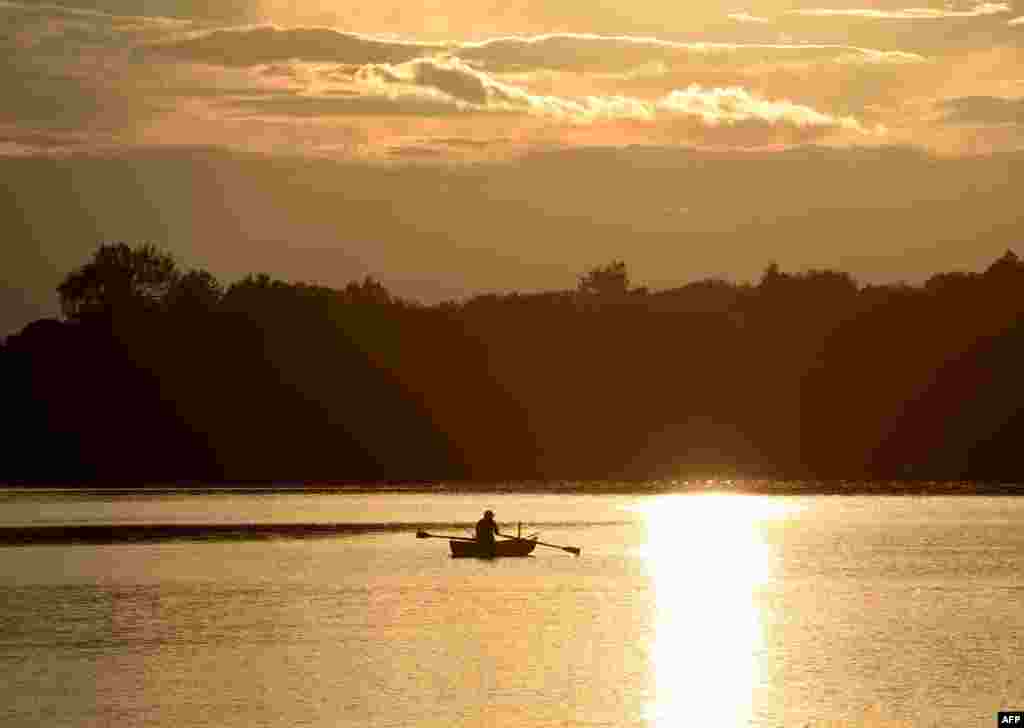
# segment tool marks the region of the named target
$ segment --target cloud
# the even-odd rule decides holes
[[[73,13],[112,17],[158,17],[180,21],[225,22],[235,23],[254,22],[261,13],[255,11],[255,0],[219,0],[215,2],[204,0],[76,0],[48,2],[44,0],[23,0],[2,3],[8,5],[19,5],[46,13],[52,13],[58,10]]]
[[[794,38],[813,38],[819,42],[830,42],[881,48],[898,48],[931,56],[946,56],[960,52],[1014,44],[1013,30],[1007,25],[1007,15],[1013,13],[1013,4],[1006,2],[946,3],[944,7],[807,7],[788,10],[775,18],[775,28]]]
[[[72,134],[63,134],[31,129],[20,129],[16,127],[6,129],[0,129],[0,145],[14,145],[20,147],[32,149],[56,149],[79,146],[86,142],[82,135]]]
[[[731,13],[727,15],[728,18],[735,21],[743,23],[750,23],[767,24],[771,22],[769,19],[757,16],[744,12],[740,12],[736,13]]]
[[[380,153],[396,140],[447,137],[515,139],[490,150],[557,144],[686,143],[744,147],[823,140],[876,143],[872,129],[884,124],[892,137],[948,149],[956,146],[954,136],[974,137],[981,132],[959,119],[974,118],[960,107],[940,110],[945,124],[936,124],[935,98],[1019,97],[1022,60],[1016,16],[1004,3],[959,4],[957,9],[900,9],[893,0],[870,4],[874,10],[811,8],[769,16],[758,9],[718,16],[718,23],[665,38],[622,34],[555,33],[427,42],[369,35],[310,25],[288,28],[273,25],[214,27],[206,20],[131,15],[129,0],[88,0],[92,9],[0,0],[0,82],[6,93],[0,111],[0,145],[44,153],[111,144],[221,144],[237,149],[315,154],[337,148],[337,155]],[[997,137],[1003,131],[985,130],[994,148],[1016,148],[1018,141]],[[174,0],[146,0],[145,10],[174,9]],[[409,154],[432,155],[411,142]],[[427,146],[452,152],[456,147],[432,143]],[[726,42],[745,36],[759,42]]]
[[[843,127],[859,130],[859,125],[853,119],[838,119],[810,108],[787,101],[772,101],[757,97],[744,89],[737,88],[703,89],[696,84],[687,89],[674,91],[656,104],[658,111],[698,118],[710,126],[741,124],[754,120],[768,124],[784,124],[796,127]]]
[[[837,117],[791,101],[766,99],[739,87],[706,89],[693,85],[686,89],[673,91],[654,104],[656,117],[669,133],[669,140],[730,147],[763,147],[773,145],[804,144],[820,140],[836,132],[850,132],[856,135],[868,134],[867,130],[852,117]]]
[[[291,60],[345,64],[400,63],[420,58],[451,54],[490,72],[517,72],[542,69],[579,71],[590,70],[623,70],[655,63],[676,64],[741,65],[783,63],[857,62],[892,63],[921,62],[922,57],[896,51],[883,51],[842,45],[794,44],[680,43],[655,38],[562,33],[533,36],[512,36],[465,43],[428,43],[378,38],[326,28],[279,28],[272,25],[207,31],[150,46],[151,50],[181,60],[232,66],[259,65]]]
[[[474,43],[465,43],[451,50],[454,55],[491,72],[519,72],[540,69],[576,71],[622,70],[658,63],[668,66],[742,66],[774,64],[854,63],[858,62],[893,63],[924,62],[920,55],[895,51],[882,51],[842,45],[792,44],[678,43],[655,38],[577,34],[552,34],[529,37],[502,37]]]
[[[447,97],[463,111],[514,113],[529,114],[579,122],[586,121],[600,115],[640,113],[638,104],[629,110],[622,109],[629,103],[624,99],[600,99],[594,98],[575,100],[558,97],[532,94],[516,86],[501,82],[455,58],[445,59],[421,59],[400,65],[369,65],[358,71],[357,78],[369,93],[393,95],[392,88],[434,95],[439,94]]]
[[[182,60],[232,66],[259,65],[294,59],[345,64],[386,63],[399,63],[438,52],[444,49],[443,45],[407,41],[387,40],[325,28],[278,28],[271,25],[244,28],[220,29],[150,46],[153,51]]]
[[[119,15],[94,10],[43,3],[31,5],[0,0],[0,17],[6,24],[6,32],[0,36],[0,45],[9,45],[36,53],[62,51],[61,45],[87,46],[99,49],[127,48],[135,43],[167,37],[170,33],[179,33],[195,28],[194,24],[187,20],[155,16]]]
[[[583,123],[597,118],[644,117],[650,114],[642,102],[620,97],[595,97],[576,99],[532,94],[518,87],[499,81],[487,74],[472,68],[457,58],[419,59],[401,64],[368,64],[355,71],[346,83],[339,83],[319,94],[296,94],[262,95],[228,101],[227,106],[257,114],[279,114],[308,117],[327,115],[415,115],[430,116],[460,114],[505,114],[528,115],[562,121]]]
[[[34,3],[14,2],[10,0],[0,0],[0,11],[27,17],[54,19],[59,18],[80,20],[84,19],[103,22],[107,24],[134,27],[149,25],[179,26],[191,24],[189,20],[152,14],[144,15],[108,12],[103,10],[69,6],[53,3],[40,2]]]
[[[410,91],[411,92],[346,94],[335,96],[277,95],[225,100],[220,106],[245,116],[270,117],[281,116],[314,119],[335,116],[413,116],[432,117],[466,113],[469,109],[450,97],[434,93]]]
[[[982,2],[967,10],[958,10],[950,8],[909,8],[894,10],[882,10],[867,8],[804,8],[787,11],[792,15],[824,17],[852,17],[885,20],[931,20],[949,18],[966,18],[987,16],[1011,12],[1011,6],[1007,3]]]
[[[535,94],[496,79],[456,58],[440,59],[419,59],[402,64],[371,64],[356,72],[351,86],[335,97],[282,96],[231,101],[230,108],[252,114],[318,117],[330,114],[342,116],[374,115],[413,116],[525,116],[559,127],[592,127],[588,133],[566,131],[561,138],[586,138],[587,143],[608,143],[609,139],[653,140],[658,143],[692,142],[742,146],[804,142],[820,139],[835,132],[868,133],[853,117],[838,117],[788,100],[768,99],[743,88],[703,88],[697,84],[671,92],[653,101],[618,95],[571,97]]]
[[[945,99],[937,103],[935,108],[943,114],[942,120],[946,123],[960,125],[1024,125],[1024,97],[1011,98],[988,96],[970,96]]]
[[[812,109],[787,102],[766,101],[742,89],[704,89],[695,84],[682,91],[676,90],[654,103],[623,96],[591,96],[579,98],[533,95],[518,87],[499,81],[457,59],[439,60],[420,59],[401,66],[372,66],[362,70],[359,77],[389,84],[424,87],[432,92],[439,92],[466,104],[465,109],[537,114],[575,122],[622,119],[637,121],[655,121],[659,116],[692,117],[709,126],[731,125],[757,119],[770,123],[792,124],[798,126],[856,126],[855,121],[841,122]]]
[[[446,150],[427,144],[408,144],[387,147],[385,151],[386,156],[396,159],[435,159],[444,156]]]
[[[420,158],[427,157],[450,157],[454,154],[461,158],[486,158],[488,151],[506,149],[515,141],[508,137],[484,138],[432,136],[434,137],[418,137],[396,138],[393,143],[386,146],[386,155],[393,158],[400,157]]]
[[[134,85],[139,73],[152,73],[133,53],[137,44],[164,37],[192,27],[188,21],[157,17],[121,16],[99,11],[40,3],[31,5],[0,0],[0,85],[4,90],[4,103],[0,107],[0,123],[12,123],[28,129],[52,132],[91,132],[106,135],[151,117],[165,108],[167,99],[154,103],[144,97]]]
[[[409,65],[413,72],[410,81],[419,85],[436,88],[453,97],[477,105],[487,105],[489,95],[509,97],[502,84],[491,83],[486,75],[474,72],[456,61],[449,64],[445,64],[427,61],[418,61]]]
[[[225,143],[234,148],[276,150],[291,143],[298,152],[326,149],[344,124],[354,125],[367,141],[342,141],[343,153],[384,147],[399,136],[517,137],[506,149],[563,138],[563,126],[594,126],[589,142],[599,144],[624,131],[640,140],[701,142],[710,135],[723,144],[749,145],[753,136],[805,140],[859,128],[851,118],[796,103],[786,115],[777,112],[778,96],[746,90],[745,83],[727,82],[690,87],[700,76],[672,80],[644,96],[619,92],[614,72],[604,89],[581,93],[571,87],[594,62],[619,72],[662,58],[672,67],[700,68],[781,62],[885,65],[923,60],[901,54],[838,46],[739,46],[728,44],[683,44],[655,39],[572,34],[501,38],[481,43],[427,43],[378,38],[324,28],[259,26],[199,30],[195,22],[45,5],[29,5],[0,1],[0,16],[18,30],[6,53],[10,60],[0,72],[10,103],[0,110],[0,123],[17,128],[1,141],[7,149],[58,150],[75,145]],[[528,72],[549,67],[554,87],[540,93],[493,69],[528,68]],[[431,120],[464,125],[456,129],[427,128]],[[733,89],[723,97],[714,87]]]

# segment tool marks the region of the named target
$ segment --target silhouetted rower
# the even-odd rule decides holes
[[[495,553],[495,536],[500,534],[498,526],[494,519],[494,513],[490,510],[486,510],[481,518],[476,525],[476,540],[486,552],[492,555]]]

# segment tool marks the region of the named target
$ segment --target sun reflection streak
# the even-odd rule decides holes
[[[758,664],[764,645],[759,609],[754,601],[756,588],[770,579],[770,552],[757,527],[764,521],[779,516],[788,509],[777,501],[751,496],[709,494],[659,497],[636,508],[645,518],[649,540],[640,551],[652,579],[654,592],[655,630],[650,651],[655,695],[647,716],[651,726],[739,726],[751,723],[753,708],[752,695],[764,678]]]

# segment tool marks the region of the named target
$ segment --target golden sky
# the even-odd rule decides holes
[[[2,0],[5,103],[0,119],[3,151],[28,153],[86,146],[213,144],[253,151],[278,151],[334,157],[499,157],[553,145],[688,144],[746,148],[785,144],[916,144],[947,154],[1019,148],[1024,108],[1024,24],[1011,2],[966,2],[910,7],[888,0],[863,4],[754,2],[748,7],[641,0],[602,3],[556,0],[491,3],[430,0],[424,3],[375,2],[366,6],[308,0],[256,0],[224,4],[213,17],[202,2],[79,0],[80,6]]]
[[[596,149],[768,155],[807,147],[839,149],[863,162],[865,149],[905,156],[907,147],[940,160],[1017,157],[1024,143],[1024,3],[873,0],[753,0],[745,4],[651,0],[426,0],[419,2],[332,3],[321,0],[69,0],[68,4],[0,0],[0,162],[9,173],[15,160],[61,160],[77,169],[86,158],[165,154],[196,162],[192,149],[342,163],[350,176],[353,164],[472,162],[506,166],[539,154],[556,155],[570,181],[589,172],[579,158]],[[517,249],[487,250],[518,272],[495,276],[465,257],[481,243],[461,239],[458,222],[435,233],[444,244],[425,257],[451,264],[417,268],[418,255],[382,256],[341,239],[338,255],[357,263],[320,277],[341,284],[349,273],[371,272],[383,279],[444,281],[405,290],[428,298],[485,288],[534,288],[573,282],[570,273],[602,261],[604,252],[561,238],[562,258],[526,257]],[[976,265],[1003,241],[914,262],[913,250],[928,247],[922,239],[886,268],[885,255],[857,269],[863,250],[821,255],[817,233],[793,251],[792,265],[827,264],[889,279],[927,275],[933,265]],[[79,212],[95,222],[97,235],[142,235],[159,243],[183,228],[177,201],[151,199],[151,221],[130,225],[94,221],[107,203],[97,191],[78,199]],[[687,267],[678,252],[646,253],[652,271],[675,265],[679,282],[710,274],[736,278],[782,254],[745,245],[732,257]],[[22,289],[21,273],[47,285],[71,254],[36,252],[0,263],[6,290]],[[36,223],[26,216],[35,203],[24,190],[13,211],[27,244],[43,245]],[[281,244],[278,257],[267,255],[268,269],[285,276],[323,267],[288,263],[293,243]],[[237,248],[188,248],[196,265],[228,260]],[[311,219],[285,209],[272,227],[285,239]],[[756,199],[732,199],[742,218],[767,219]],[[572,217],[551,198],[526,204],[561,218]],[[253,239],[244,221],[225,234],[235,247]],[[633,200],[616,224],[644,228],[651,220],[636,221]],[[647,179],[635,189],[660,201],[666,194]],[[1007,238],[1020,238],[1020,220],[1009,213]],[[402,230],[416,235],[427,222],[413,219]],[[224,217],[246,218],[242,209],[222,210]],[[690,209],[692,205],[669,199],[667,209]],[[492,168],[500,187],[509,168]],[[609,255],[630,258],[629,243]],[[71,242],[76,252],[100,241]],[[983,173],[985,179],[1000,179],[998,170]],[[318,237],[313,249],[331,247]],[[373,223],[357,224],[372,235]]]

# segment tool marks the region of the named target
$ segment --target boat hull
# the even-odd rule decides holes
[[[506,557],[524,557],[532,553],[536,545],[535,541],[524,539],[500,541],[495,543],[493,552],[489,551],[486,547],[474,541],[449,541],[452,556],[456,558],[483,558]]]

